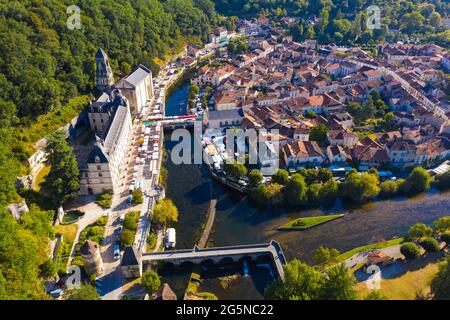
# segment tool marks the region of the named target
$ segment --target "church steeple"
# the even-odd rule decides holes
[[[109,91],[114,83],[114,79],[111,67],[110,68],[108,57],[104,51],[100,47],[97,52],[95,57],[96,61],[96,82],[98,90],[103,91]]]

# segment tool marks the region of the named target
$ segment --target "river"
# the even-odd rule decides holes
[[[167,196],[173,200],[179,210],[179,221],[177,229],[177,248],[192,248],[200,236],[207,212],[212,191],[217,197],[216,218],[209,242],[215,246],[246,244],[268,242],[272,239],[280,242],[288,259],[297,258],[310,262],[314,250],[321,245],[336,248],[342,252],[363,245],[404,235],[410,225],[419,222],[430,223],[442,216],[450,214],[450,192],[444,193],[432,190],[427,193],[411,198],[398,198],[391,200],[377,201],[354,208],[348,208],[339,203],[331,209],[316,209],[299,212],[286,212],[282,210],[265,211],[252,207],[245,196],[238,195],[209,178],[208,169],[203,165],[175,165],[169,160],[166,164],[168,172]],[[251,269],[252,277],[231,282],[226,290],[213,275],[220,271],[211,272],[201,286],[203,290],[212,292],[222,299],[234,298],[239,299],[263,298],[263,287],[270,281],[263,268]],[[277,227],[294,218],[305,216],[323,215],[333,213],[345,213],[344,217],[305,231],[276,231]],[[173,91],[166,101],[166,114],[171,115],[178,114],[181,104],[185,105],[189,86],[186,84]],[[164,278],[179,291],[187,282],[186,275],[190,270],[178,270],[178,274],[163,271]],[[167,135],[165,146],[169,151],[174,144]]]

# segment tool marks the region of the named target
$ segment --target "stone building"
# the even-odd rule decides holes
[[[96,76],[98,89],[104,92],[86,109],[90,127],[96,136],[96,142],[87,158],[80,166],[80,194],[98,194],[108,191],[115,192],[121,183],[120,174],[125,159],[132,126],[131,119],[131,112],[140,113],[147,104],[153,95],[153,88],[152,73],[147,67],[140,65],[133,73],[114,84],[114,78],[105,52],[100,48],[96,55]]]
[[[98,90],[103,91],[109,91],[114,83],[114,77],[110,66],[108,57],[104,51],[100,47],[97,52],[95,57],[96,61],[96,83]]]
[[[80,169],[80,194],[99,194],[108,191],[116,191],[120,184],[120,178],[121,168],[125,159],[132,125],[131,120],[131,114],[127,99],[123,97],[119,90],[114,89],[110,95],[103,93],[88,109],[88,116],[90,125],[96,136],[96,142],[91,152],[88,157],[86,165]]]
[[[90,275],[93,274],[99,275],[103,273],[103,263],[100,252],[100,246],[96,243],[90,240],[86,240],[82,247],[80,249],[80,254],[83,256],[84,266],[86,273]]]
[[[117,82],[114,86],[114,88],[120,89],[123,94],[129,101],[130,107],[133,113],[141,113],[143,107],[147,106],[148,102],[153,96],[153,85],[152,74],[151,70],[144,66],[145,65],[140,65],[133,73],[122,79]]]
[[[138,278],[142,276],[142,271],[141,254],[138,250],[131,246],[127,246],[124,250],[123,256],[121,262],[121,270],[124,278]]]

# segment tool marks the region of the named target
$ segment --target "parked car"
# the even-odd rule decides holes
[[[116,242],[114,245],[114,260],[116,261],[120,259],[120,247],[119,242]]]
[[[118,235],[120,235],[122,233],[123,229],[123,227],[122,226],[118,226],[115,230],[114,232]]]

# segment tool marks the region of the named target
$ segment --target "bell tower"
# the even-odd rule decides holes
[[[96,82],[98,90],[103,91],[109,92],[109,91],[114,83],[114,79],[111,67],[110,68],[108,57],[104,51],[100,47],[97,52],[95,57],[96,61]]]

